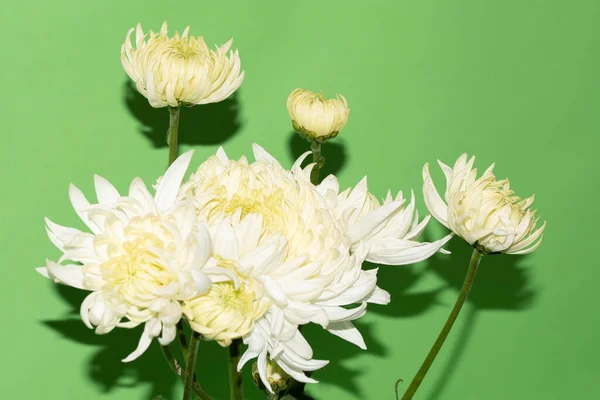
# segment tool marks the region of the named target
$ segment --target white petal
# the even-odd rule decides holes
[[[278,161],[262,147],[259,145],[253,142],[252,146],[254,155],[256,161],[266,161],[274,165],[280,166],[278,165],[280,165]]]
[[[66,285],[85,290],[84,283],[84,275],[83,271],[82,266],[78,265],[61,265],[48,260],[47,263],[47,269],[50,276],[57,282],[62,283]]]
[[[101,232],[98,226],[90,221],[88,217],[86,212],[89,208],[90,204],[85,197],[81,191],[75,186],[72,183],[69,187],[69,195],[71,203],[76,212],[82,221],[89,227],[92,232],[96,234]]]
[[[234,229],[229,223],[222,223],[217,230],[213,244],[214,248],[214,253],[225,259],[238,260],[240,253],[239,247],[239,242]]]
[[[197,225],[196,240],[196,250],[192,264],[192,268],[199,268],[203,267],[212,253],[212,241],[209,230],[204,223],[200,223]]]
[[[291,169],[291,171],[295,173],[295,174],[299,174],[302,172],[301,165],[308,156],[312,154],[312,152],[310,151],[306,151],[308,152],[303,153],[294,163]]]
[[[119,193],[111,183],[104,178],[98,175],[94,175],[94,180],[96,193],[99,204],[106,205],[111,205],[115,203],[120,197]]]
[[[165,211],[175,203],[182,181],[185,175],[194,151],[191,150],[179,156],[169,168],[158,184],[156,189],[155,202],[159,210]]]
[[[423,187],[424,200],[429,211],[441,224],[449,228],[447,220],[447,205],[443,201],[438,192],[432,180],[429,170],[429,165],[427,162],[423,168],[423,178],[424,182]]]
[[[216,155],[220,162],[224,165],[228,165],[229,161],[229,159],[222,146],[220,146],[216,153]]]
[[[332,323],[326,328],[329,332],[349,342],[354,344],[360,348],[364,350],[367,348],[363,338],[359,331],[354,326],[350,321],[346,321],[344,322]]]
[[[378,231],[387,221],[401,207],[402,203],[394,201],[394,202],[381,206],[365,215],[355,224],[350,228],[349,235],[354,243],[370,235]]]
[[[375,287],[375,288],[371,294],[367,297],[365,299],[366,302],[371,303],[383,305],[387,305],[390,302],[391,298],[390,294],[386,291],[378,287]]]
[[[369,242],[370,246],[367,260],[374,263],[388,265],[404,265],[416,263],[425,260],[440,250],[442,246],[448,242],[452,238],[454,234],[452,233],[439,240],[431,243],[424,242],[422,243],[400,239],[376,240]]]
[[[123,358],[122,362],[130,362],[136,359],[146,351],[149,347],[152,341],[152,336],[150,336],[149,327],[149,322],[146,323],[145,328],[143,332],[137,347],[136,350],[124,359]]]

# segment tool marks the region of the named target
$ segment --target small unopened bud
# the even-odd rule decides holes
[[[271,387],[272,391],[276,394],[289,389],[293,379],[284,371],[279,366],[275,361],[267,360],[266,373],[267,380]],[[267,394],[268,390],[263,383],[260,377],[260,374],[258,370],[257,362],[254,362],[252,369],[252,376],[255,384]]]
[[[339,95],[334,99],[327,99],[321,94],[316,94],[310,91],[303,89],[295,89],[289,96],[287,102],[287,107],[294,129],[303,137],[310,141],[324,142],[329,139],[336,137],[340,131],[347,123],[350,111],[348,104],[344,96]]]

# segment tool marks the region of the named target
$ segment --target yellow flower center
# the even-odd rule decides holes
[[[270,303],[267,299],[258,300],[252,281],[243,283],[237,288],[232,281],[212,283],[210,292],[184,303],[183,309],[193,329],[202,334],[205,338],[215,340],[223,346],[228,346],[233,339],[239,338],[250,332],[254,326],[254,322],[265,313]],[[230,268],[235,272],[233,261],[220,259],[219,266],[226,268]]]
[[[165,232],[160,232],[168,236],[162,238],[155,234],[136,227],[137,224],[152,223],[153,216],[132,221],[132,225],[125,229],[126,241],[121,242],[113,241],[107,243],[107,253],[109,258],[99,266],[100,273],[105,283],[103,290],[108,292],[117,291],[124,299],[132,305],[141,308],[148,307],[155,298],[153,293],[162,286],[168,285],[173,279],[172,274],[161,265],[157,256],[147,249],[151,247],[168,248],[166,241],[171,236]]]
[[[267,191],[255,189],[242,194],[235,194],[229,199],[224,198],[220,200],[219,204],[215,209],[229,215],[236,213],[237,209],[241,210],[241,219],[247,215],[253,213],[262,215],[263,221],[263,226],[266,232],[270,233],[283,230],[284,212],[283,206],[284,196],[281,189],[276,189],[273,191]]]

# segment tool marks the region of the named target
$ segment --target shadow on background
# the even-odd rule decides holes
[[[135,349],[142,331],[142,326],[132,329],[116,329],[105,335],[97,335],[83,324],[79,316],[79,307],[87,293],[79,290],[61,285],[56,285],[56,289],[60,296],[72,306],[72,310],[65,319],[41,321],[44,325],[69,340],[98,348],[89,361],[88,375],[102,393],[110,393],[118,388],[149,387],[143,399],[151,399],[160,394],[164,400],[176,399],[176,387],[182,388],[183,384],[168,366],[156,342],[139,358],[129,363],[124,363],[120,361]],[[197,373],[202,386],[215,400],[228,398],[228,372],[225,349],[214,343],[202,342],[200,346]],[[253,384],[251,380],[244,379],[248,386]],[[246,397],[256,399],[263,397]]]
[[[335,141],[327,142],[322,145],[322,155],[325,159],[325,163],[320,172],[320,177],[321,179],[331,174],[338,174],[343,168],[348,159],[347,154],[343,140],[337,138]],[[310,150],[310,143],[301,137],[297,132],[291,131],[289,138],[289,148],[294,161],[304,153]],[[305,166],[312,161],[312,157],[310,155],[304,163]]]
[[[179,143],[189,145],[212,145],[224,143],[241,128],[238,95],[235,91],[230,97],[221,102],[189,107],[181,107],[179,130]],[[140,132],[151,141],[154,147],[158,148],[167,147],[166,134],[169,123],[169,113],[167,108],[152,108],[147,99],[136,90],[135,85],[128,79],[124,85],[124,96],[126,105],[131,114],[141,123]]]
[[[529,283],[528,270],[518,264],[523,260],[520,256],[504,255],[483,256],[466,304],[461,313],[460,331],[451,333],[457,335],[457,339],[445,364],[441,367],[443,371],[434,386],[427,400],[435,400],[443,398],[444,390],[451,379],[453,374],[458,368],[460,360],[466,349],[470,338],[474,330],[477,317],[481,311],[492,310],[518,311],[526,309],[532,305],[535,294]],[[437,255],[428,260],[428,269],[442,278],[446,283],[447,287],[458,293],[464,280],[472,250],[461,238],[453,238],[446,248],[453,252],[450,256]],[[445,321],[440,321],[439,325],[441,329]],[[454,304],[448,304],[448,310]]]

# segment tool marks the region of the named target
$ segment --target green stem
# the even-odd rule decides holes
[[[229,374],[230,396],[230,400],[243,400],[243,385],[242,376],[237,368],[241,355],[241,339],[234,339],[228,348]]]
[[[184,380],[186,374],[185,371],[175,357],[172,352],[170,346],[160,346],[163,354],[166,360],[173,371],[177,375]],[[201,387],[198,382],[194,382],[192,388],[197,397],[203,400],[213,400]]]
[[[178,153],[178,131],[179,121],[180,107],[169,107],[170,117],[169,123],[169,127],[167,133],[167,142],[169,146],[169,166],[176,160]]]
[[[195,370],[196,364],[197,355],[200,339],[200,334],[194,331],[193,330],[191,339],[186,367],[184,383],[184,389],[183,400],[191,400],[193,392]]]
[[[402,400],[408,400],[412,399],[439,352],[462,308],[473,284],[474,280],[482,255],[479,251],[474,250],[465,279],[455,304],[445,324],[433,345],[430,351],[402,398]]]
[[[321,143],[312,140],[311,145],[311,150],[313,154],[313,162],[316,163],[311,173],[311,183],[315,185],[319,184],[319,175],[320,169],[322,165],[321,148]]]
[[[177,329],[177,333],[181,347],[182,352],[184,360],[184,363],[187,363],[188,357],[188,346],[187,339],[185,335],[184,325],[183,324],[182,320],[181,320],[176,325]]]

